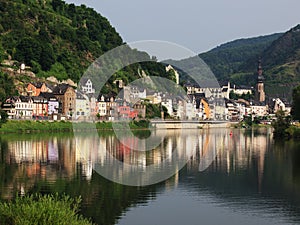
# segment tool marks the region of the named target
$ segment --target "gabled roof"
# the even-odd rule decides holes
[[[22,95],[17,98],[19,98],[21,102],[27,102],[32,101],[32,97],[28,96],[22,96]]]
[[[38,103],[46,103],[49,101],[47,99],[41,96],[33,96],[32,98],[33,102]]]
[[[266,106],[266,103],[265,102],[253,101],[252,102],[252,106]]]
[[[51,99],[56,99],[57,101],[57,99],[53,93],[43,92],[41,92],[39,96],[40,96],[48,100],[49,102],[50,100]]]
[[[29,83],[31,84],[37,88],[39,88],[40,89],[43,85],[45,83],[41,82],[33,82]]]
[[[61,84],[58,84],[58,85],[54,87],[53,92],[54,95],[64,95],[66,91],[67,91],[69,87],[73,88],[73,87],[67,84],[63,84],[65,83]]]
[[[86,100],[88,97],[82,93],[78,91],[76,93],[76,99]]]

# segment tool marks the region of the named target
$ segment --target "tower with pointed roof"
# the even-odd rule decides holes
[[[265,102],[265,98],[264,83],[264,78],[263,73],[261,60],[258,61],[257,77],[256,94],[256,100],[259,102]]]

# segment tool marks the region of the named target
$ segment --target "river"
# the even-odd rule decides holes
[[[270,127],[250,130],[242,129],[159,130],[153,131],[151,135],[144,131],[135,132],[135,136],[104,131],[97,134],[84,133],[75,135],[69,134],[9,134],[0,136],[0,196],[2,200],[13,199],[17,194],[22,195],[32,193],[65,193],[73,197],[81,195],[82,199],[81,213],[97,224],[147,225],[162,224],[225,224],[300,224],[300,141],[274,141]]]

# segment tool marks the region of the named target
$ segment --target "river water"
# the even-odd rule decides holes
[[[263,128],[254,130],[236,129],[170,130],[153,131],[151,135],[142,131],[135,133],[135,137],[124,134],[117,135],[112,132],[101,132],[97,134],[82,133],[74,136],[70,134],[52,134],[0,135],[0,196],[2,200],[12,199],[17,195],[39,192],[44,193],[65,193],[73,197],[81,195],[82,199],[81,213],[97,224],[120,224],[124,225],[165,224],[231,224],[300,224],[300,142],[294,141],[273,140],[271,129]],[[173,173],[160,175],[162,171],[171,171],[175,169]],[[140,186],[127,186],[137,181]]]

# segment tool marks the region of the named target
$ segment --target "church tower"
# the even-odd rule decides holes
[[[260,102],[265,102],[265,98],[264,85],[264,79],[262,67],[261,62],[261,60],[258,61],[257,77],[256,94],[256,100]]]

